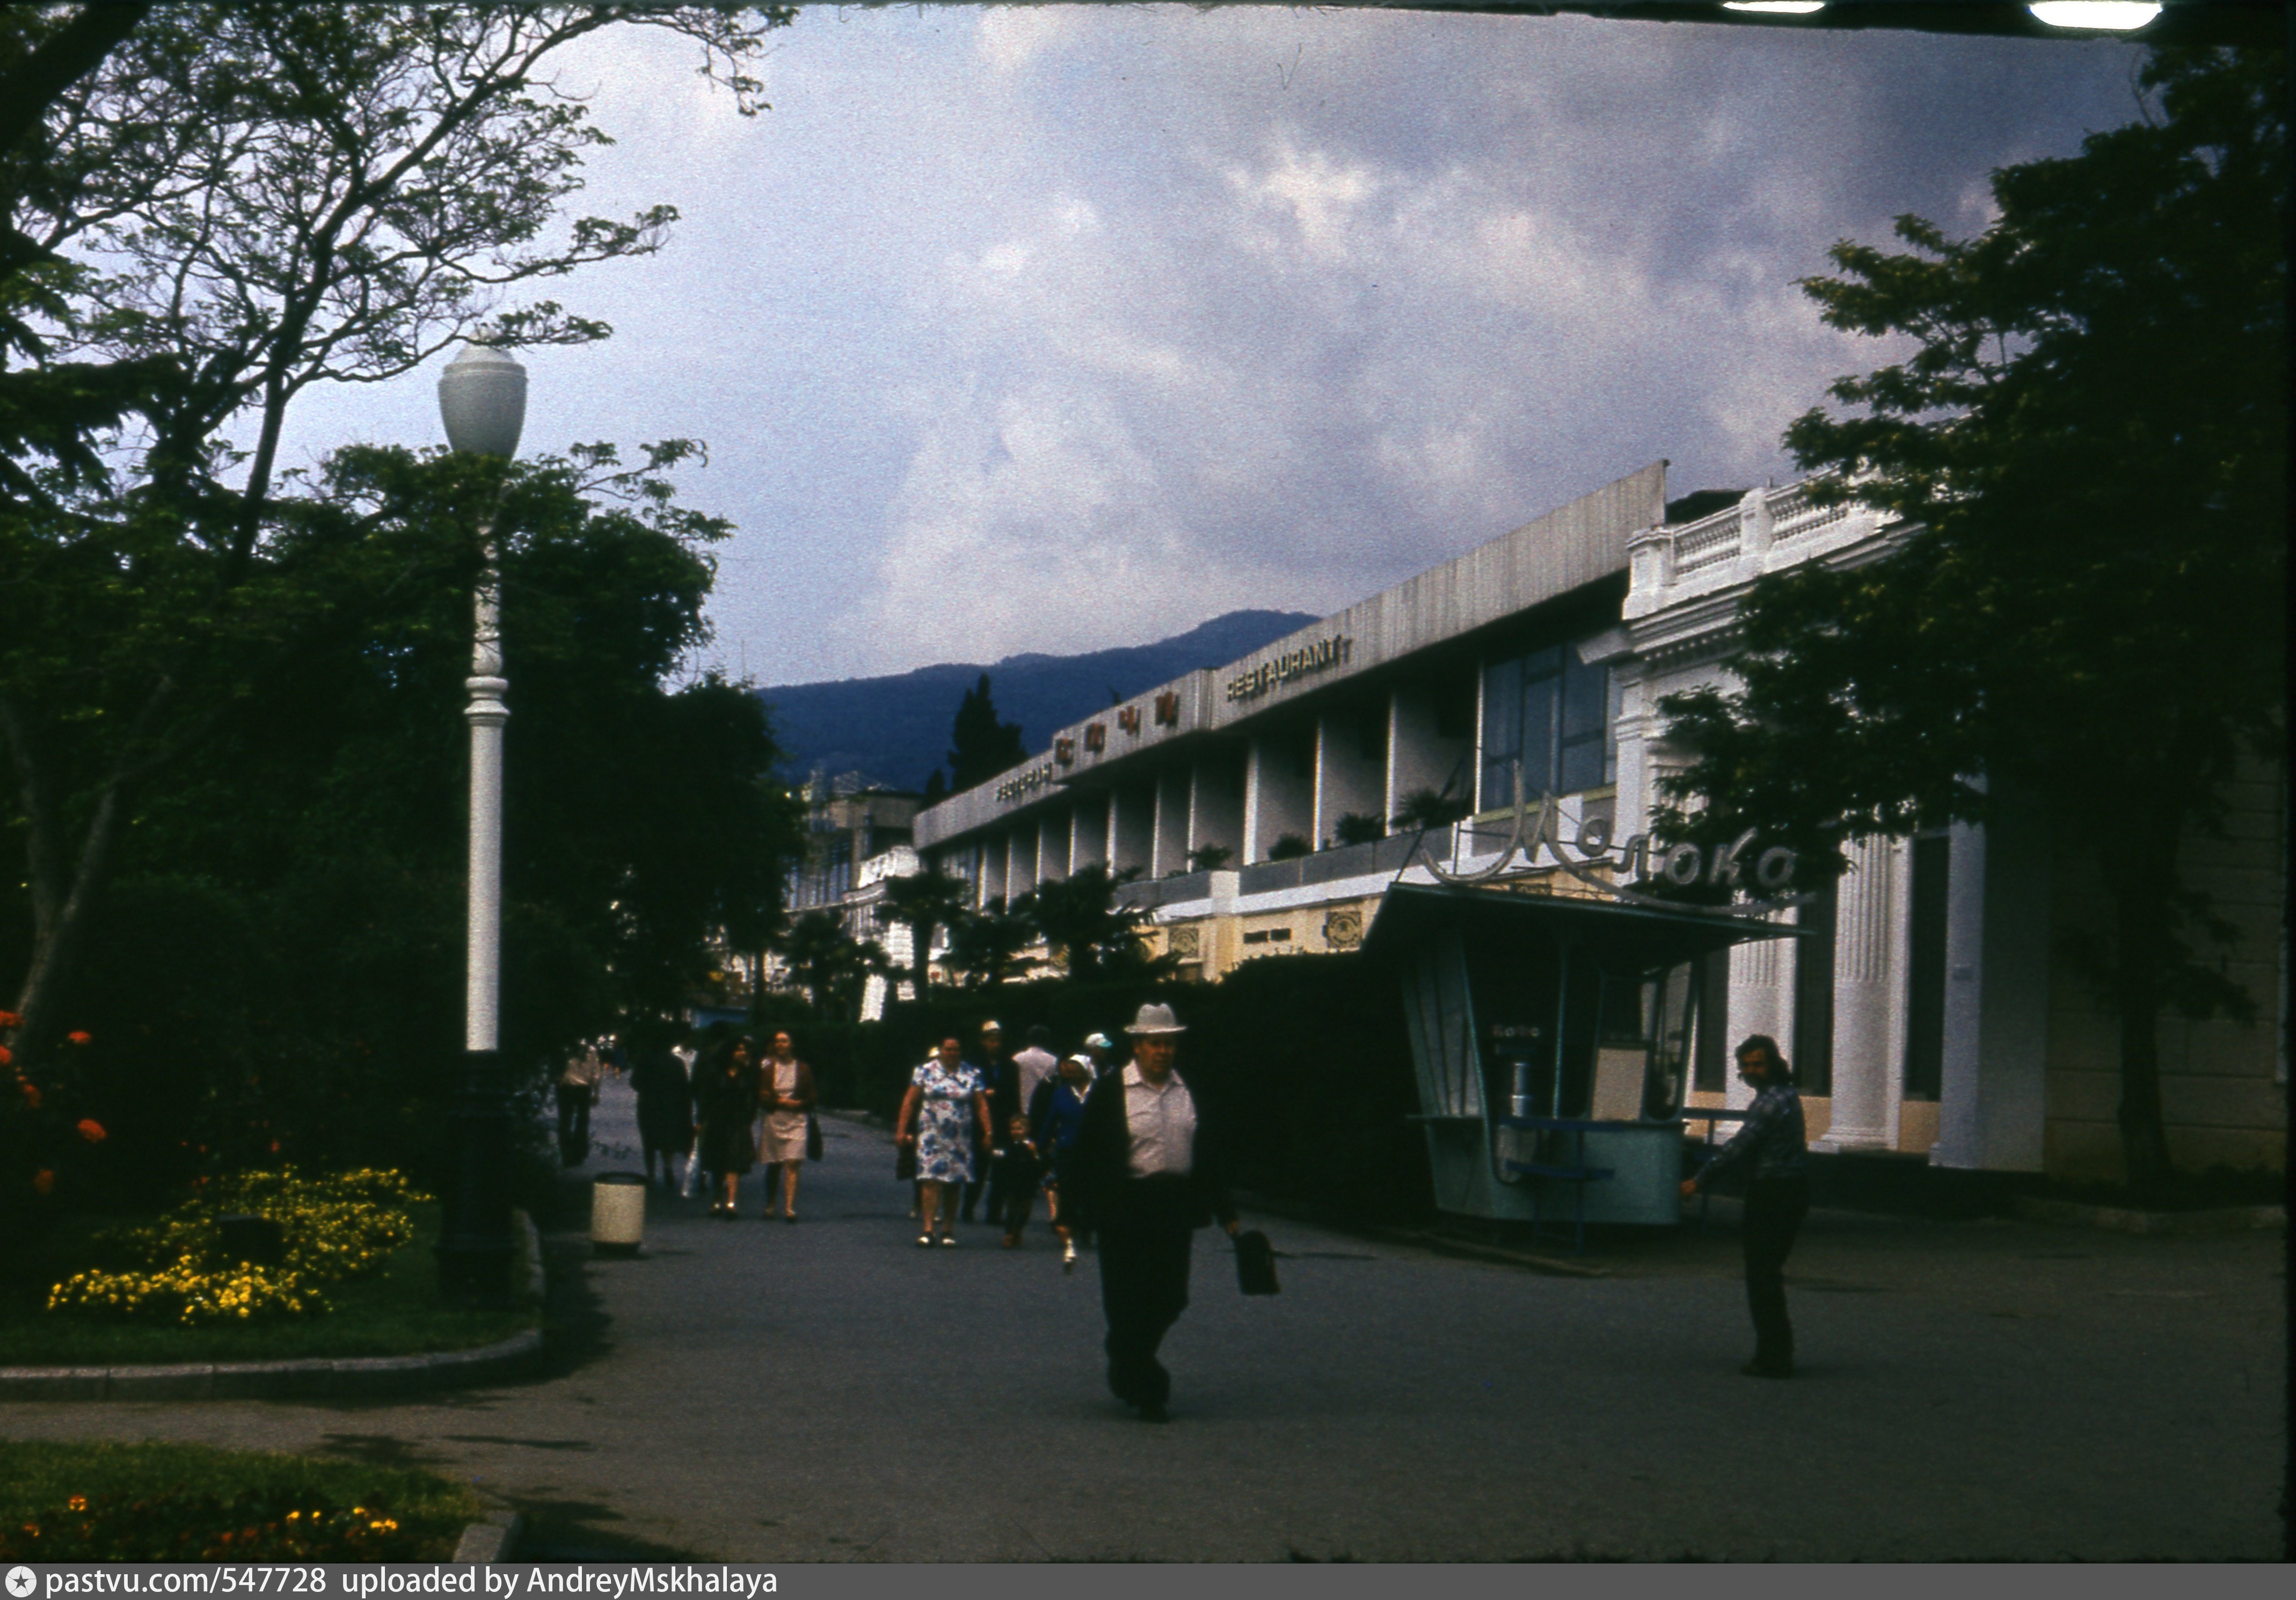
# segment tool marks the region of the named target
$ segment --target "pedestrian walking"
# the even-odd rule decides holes
[[[1044,1171],[1043,1182],[1052,1226],[1062,1246],[1063,1274],[1073,1272],[1082,1230],[1072,1208],[1062,1202],[1066,1172],[1071,1164],[1085,1104],[1095,1077],[1090,1056],[1080,1052],[1063,1060],[1057,1072],[1038,1085],[1029,1106],[1030,1143]]]
[[[1129,1028],[1132,1062],[1094,1084],[1087,1095],[1063,1187],[1098,1237],[1110,1389],[1145,1421],[1167,1421],[1170,1376],[1156,1358],[1162,1339],[1186,1306],[1193,1230],[1217,1219],[1232,1237],[1241,1227],[1222,1177],[1222,1128],[1176,1068],[1183,1027],[1168,1005],[1147,1003]]]
[[[1790,1067],[1769,1036],[1754,1035],[1742,1041],[1735,1054],[1740,1078],[1758,1091],[1739,1130],[1699,1173],[1680,1185],[1685,1199],[1711,1186],[1717,1178],[1743,1168],[1749,1172],[1742,1227],[1748,1306],[1757,1337],[1754,1358],[1740,1369],[1744,1375],[1784,1379],[1794,1372],[1794,1339],[1784,1297],[1783,1268],[1809,1207],[1805,1120]]]
[[[660,1183],[666,1190],[676,1179],[672,1162],[679,1158],[691,1159],[694,1133],[692,1117],[692,1087],[685,1065],[664,1041],[657,1038],[638,1046],[629,1078],[637,1099],[637,1120],[647,1180],[653,1184],[657,1156],[661,1168]]]
[[[1088,1055],[1095,1079],[1115,1070],[1118,1064],[1116,1046],[1105,1033],[1095,1032],[1087,1036],[1084,1042],[1085,1050]]]
[[[897,1117],[897,1141],[915,1150],[917,1177],[922,1185],[922,1227],[916,1244],[954,1246],[954,1212],[961,1188],[973,1175],[977,1150],[988,1143],[990,1110],[979,1070],[963,1061],[961,1039],[946,1038],[936,1057],[916,1070]]]
[[[760,1162],[779,1169],[781,1213],[783,1221],[793,1225],[800,1170],[806,1158],[808,1127],[817,1098],[813,1069],[796,1056],[791,1035],[785,1030],[775,1033],[772,1054],[760,1069],[759,1093],[764,1113],[758,1153]],[[771,1215],[772,1193],[769,1185],[767,1214]]]
[[[759,1107],[759,1074],[751,1038],[740,1035],[723,1045],[709,1058],[696,1098],[701,1120],[700,1160],[719,1186],[710,1214],[727,1218],[734,1217],[739,1180],[754,1164],[757,1145],[752,1132]]]
[[[602,1055],[594,1042],[586,1042],[570,1056],[554,1087],[558,1137],[562,1164],[570,1167],[586,1161],[590,1145],[590,1112],[598,1102],[604,1069]]]
[[[1012,1057],[1017,1074],[1017,1095],[1019,1106],[1023,1110],[1031,1104],[1038,1087],[1059,1071],[1059,1059],[1049,1047],[1052,1038],[1051,1030],[1042,1025],[1033,1025],[1027,1031],[1027,1046]]]
[[[988,1209],[992,1224],[999,1219],[1004,1185],[999,1169],[1002,1144],[1012,1119],[1022,1110],[1017,1093],[1017,1070],[1004,1046],[1001,1025],[992,1019],[980,1027],[978,1072],[989,1104],[992,1117],[982,1135],[972,1177],[963,1186],[962,1219],[972,1224],[985,1186],[988,1191]]]

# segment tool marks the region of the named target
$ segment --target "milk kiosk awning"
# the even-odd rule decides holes
[[[1740,915],[1678,912],[1510,888],[1398,883],[1389,890],[1365,940],[1366,952],[1398,969],[1438,1207],[1451,1213],[1537,1222],[1560,1216],[1596,1222],[1678,1222],[1684,1098],[1692,1065],[1703,966],[1747,939],[1792,936],[1793,927]]]

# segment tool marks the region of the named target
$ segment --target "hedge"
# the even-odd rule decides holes
[[[1432,1214],[1431,1185],[1423,1136],[1406,1118],[1418,1109],[1398,979],[1356,955],[1267,956],[1247,963],[1219,983],[1036,981],[983,989],[935,989],[924,1001],[896,1002],[882,1022],[851,1023],[805,1020],[804,1004],[791,997],[768,997],[759,1007],[758,1028],[787,1027],[814,1070],[824,1105],[893,1116],[911,1074],[939,1038],[954,1034],[972,1047],[983,1021],[998,1020],[1009,1045],[1018,1048],[1035,1024],[1051,1029],[1056,1052],[1071,1053],[1094,1030],[1117,1038],[1145,1000],[1168,1002],[1189,1030],[1183,1045],[1182,1070],[1240,1122],[1242,1186],[1266,1194],[1310,1202],[1351,1220],[1417,1220]]]

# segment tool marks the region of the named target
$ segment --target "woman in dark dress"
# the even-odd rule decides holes
[[[734,1218],[738,1181],[754,1164],[757,1147],[752,1130],[759,1107],[759,1076],[753,1040],[742,1035],[710,1055],[696,1086],[695,1103],[701,1118],[700,1161],[718,1181],[721,1196],[712,1203],[712,1216]]]

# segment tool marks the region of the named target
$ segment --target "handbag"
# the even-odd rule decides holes
[[[1264,1295],[1280,1292],[1272,1245],[1265,1234],[1256,1229],[1237,1235],[1234,1241],[1239,1287],[1244,1295]]]
[[[897,1151],[895,1177],[897,1181],[914,1181],[917,1176],[917,1157],[914,1145],[902,1144],[896,1146]]]
[[[823,1136],[817,1117],[815,1113],[808,1112],[805,1152],[805,1159],[808,1161],[818,1161],[823,1159]]]

